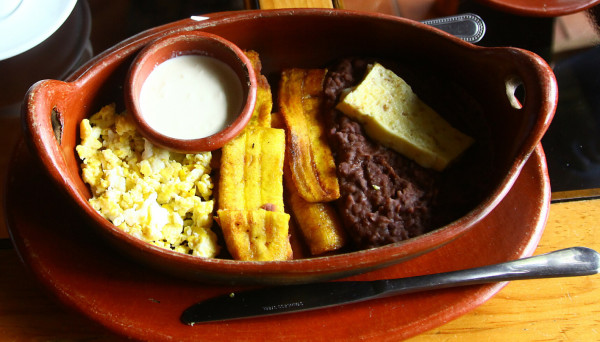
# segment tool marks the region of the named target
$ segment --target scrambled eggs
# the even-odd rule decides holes
[[[82,161],[82,174],[84,182],[90,185],[93,196],[89,201],[93,208],[119,228],[136,237],[158,246],[189,254],[205,257],[214,257],[220,252],[216,235],[211,231],[213,206],[212,193],[213,184],[210,175],[211,153],[187,154],[174,153],[154,146],[137,133],[134,124],[126,113],[117,114],[114,103],[105,107],[88,119],[83,119],[80,125],[81,144],[75,148]]]

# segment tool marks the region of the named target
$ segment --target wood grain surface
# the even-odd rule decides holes
[[[442,341],[600,341],[600,275],[583,277],[520,281],[510,283],[492,299],[472,312],[445,325],[414,338],[410,341],[430,341],[434,339]],[[552,204],[547,225],[535,254],[540,254],[563,248],[574,246],[586,246],[600,251],[600,200],[587,200]]]
[[[259,0],[259,5],[261,9],[291,8],[333,8],[332,0]]]

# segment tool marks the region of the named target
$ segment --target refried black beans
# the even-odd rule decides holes
[[[330,112],[326,119],[329,130],[329,139],[337,166],[341,197],[336,202],[337,208],[349,234],[357,247],[362,249],[380,246],[418,236],[432,229],[432,210],[436,198],[439,173],[422,167],[396,152],[370,140],[360,124],[333,108],[342,90],[358,83],[365,73],[367,61],[346,59],[330,71],[325,81],[325,91]]]

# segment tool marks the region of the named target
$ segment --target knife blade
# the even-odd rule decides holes
[[[291,285],[282,286],[228,294],[209,299],[196,304],[185,310],[181,317],[181,321],[186,324],[191,325],[201,322],[219,321],[240,318],[273,315],[328,307],[336,305],[369,299],[377,296],[381,290],[377,288],[376,282],[367,282],[354,281],[350,282],[343,282],[343,287],[335,282]]]
[[[493,265],[435,274],[395,279],[386,279],[370,281],[339,281],[279,286],[222,295],[195,304],[186,309],[180,317],[182,324],[193,325],[199,323],[265,316],[312,310],[353,303],[395,295],[412,293],[420,291],[504,281],[559,277],[582,276],[596,274],[600,271],[600,254],[591,249],[583,247],[572,247],[549,253]]]

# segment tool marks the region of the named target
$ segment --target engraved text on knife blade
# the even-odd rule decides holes
[[[263,311],[286,310],[285,309],[304,307],[304,303],[302,302],[296,302],[292,303],[288,303],[275,305],[269,306],[264,306],[262,307]]]

